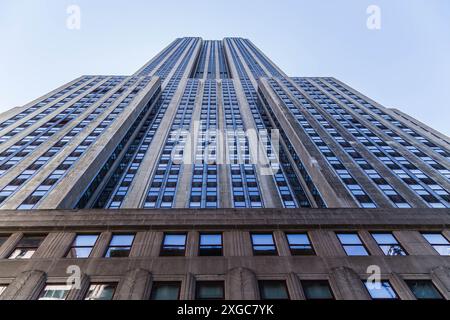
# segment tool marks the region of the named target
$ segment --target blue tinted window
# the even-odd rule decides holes
[[[369,254],[366,249],[357,233],[339,233],[341,234],[337,234],[338,238],[340,241],[345,251],[348,256],[368,256]]]
[[[253,251],[255,255],[275,255],[278,253],[277,252],[273,236],[272,234],[253,234],[251,235],[253,247]]]
[[[364,283],[372,299],[397,299],[397,295],[390,284],[389,281],[382,281],[377,283],[373,283],[368,281]]]

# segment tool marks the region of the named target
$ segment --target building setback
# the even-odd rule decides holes
[[[94,299],[100,297],[118,299],[182,298],[264,299],[269,298],[308,299],[312,298],[361,299],[379,298],[383,295],[404,299],[431,297],[450,298],[450,138],[398,110],[384,107],[335,78],[289,77],[249,40],[241,38],[226,38],[221,41],[205,41],[200,38],[178,38],[132,76],[83,76],[26,105],[0,115],[0,299]],[[381,272],[384,287],[376,292],[365,283],[375,265]],[[68,268],[81,271],[81,286],[69,290],[65,286]]]

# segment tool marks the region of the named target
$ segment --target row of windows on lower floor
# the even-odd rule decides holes
[[[291,296],[285,281],[281,280],[265,280],[258,282],[260,298],[263,300],[289,300]],[[306,281],[301,281],[301,286],[306,300],[332,300],[335,296],[327,280],[310,280]],[[221,281],[198,281],[195,285],[195,300],[225,300],[225,282]],[[406,283],[416,299],[423,300],[429,299],[436,300],[444,299],[443,296],[430,280],[407,280]],[[363,280],[363,284],[371,298],[377,300],[400,299],[394,288],[388,280],[373,282],[367,280]],[[181,282],[153,282],[151,292],[149,299],[154,300],[177,300],[180,298]],[[113,300],[116,291],[117,283],[91,283],[84,300]],[[41,292],[38,299],[41,300],[66,300],[71,290],[73,290],[71,286],[66,284],[47,284]],[[0,285],[0,297],[7,288],[7,285]]]
[[[100,234],[77,234],[66,255],[67,258],[89,258],[99,238]],[[160,256],[186,256],[187,233],[180,233],[164,233],[160,251]],[[108,246],[104,254],[105,258],[128,257],[135,241],[135,234],[113,234]],[[335,233],[347,256],[370,256],[369,251],[357,232]],[[273,233],[250,233],[254,256],[274,256],[278,255],[277,245]],[[375,232],[370,234],[386,256],[406,256],[407,252],[392,232]],[[223,233],[200,233],[198,250],[199,256],[223,256]],[[25,235],[17,244],[10,254],[8,259],[30,259],[39,247],[46,235]],[[302,255],[315,255],[315,250],[308,233],[285,233],[285,238],[289,247],[291,254],[295,256]],[[445,256],[450,256],[450,241],[441,233],[421,233],[425,240],[435,249],[436,253]],[[0,237],[0,245],[5,242],[8,237]]]

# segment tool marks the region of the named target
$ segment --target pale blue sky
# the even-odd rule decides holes
[[[206,39],[221,39],[226,36],[240,36],[249,38],[269,56],[288,74],[294,76],[333,76],[345,82],[386,106],[397,107],[450,136],[450,1],[446,0],[254,0],[70,0],[0,0],[0,111],[24,104],[83,74],[131,74],[176,37],[189,36],[200,36]],[[366,9],[370,4],[378,5],[382,11],[382,28],[378,31],[368,30]],[[78,4],[81,9],[81,31],[66,29],[67,5]]]

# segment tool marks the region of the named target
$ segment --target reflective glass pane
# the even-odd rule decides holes
[[[386,256],[406,256],[406,253],[401,246],[397,245],[381,245],[380,247]]]
[[[131,246],[133,242],[134,238],[134,235],[114,235],[110,243],[110,246]]]
[[[34,247],[36,248],[40,246],[45,237],[43,236],[24,236],[19,242],[17,246],[18,247]]]
[[[381,245],[382,244],[393,244],[398,242],[392,234],[373,234],[373,236],[377,243]]]
[[[151,300],[161,300],[165,301],[174,300],[179,300],[180,284],[178,283],[161,283],[155,282],[153,285],[151,296]]]
[[[131,248],[129,247],[113,247],[109,248],[106,254],[106,257],[111,258],[117,258],[128,257],[131,250]]]
[[[396,293],[395,292],[388,281],[383,281],[381,282],[375,283],[369,282],[365,282],[365,285],[369,292],[370,296],[374,299],[396,299],[397,297]]]
[[[289,296],[287,291],[286,284],[284,281],[260,281],[259,284],[260,285],[261,299],[266,300],[285,300],[289,299]]]
[[[444,245],[449,244],[449,242],[443,235],[439,234],[423,234],[423,235],[428,242],[433,245],[435,245],[439,244]]]
[[[445,256],[450,256],[450,245],[440,245],[438,246],[433,246],[434,248],[440,255]]]
[[[350,244],[360,244],[362,243],[358,235],[356,234],[338,234],[338,237],[340,241],[343,245]]]
[[[34,254],[37,251],[34,249],[15,249],[8,259],[12,260],[17,259],[31,259]]]
[[[252,236],[253,244],[257,245],[261,245],[274,244],[274,242],[272,234],[253,234]]]
[[[94,246],[98,238],[98,235],[78,235],[75,239],[73,246]]]
[[[367,251],[364,246],[358,245],[356,246],[344,246],[344,249],[347,255],[350,256],[367,256],[369,255]]]
[[[112,284],[91,284],[87,295],[85,299],[86,300],[112,300],[116,287],[116,285]]]
[[[5,285],[0,285],[0,297],[7,288],[7,286]]]
[[[288,241],[290,245],[297,245],[310,244],[310,242],[307,235],[305,234],[288,234],[287,237]]]
[[[164,241],[164,245],[184,246],[186,242],[186,237],[188,237],[184,234],[182,235],[166,235]]]
[[[71,248],[67,256],[69,258],[81,258],[79,259],[85,258],[89,258],[90,255],[92,251],[92,248],[88,247],[86,248]]]
[[[220,234],[202,234],[200,238],[200,244],[203,245],[214,245],[218,246],[222,245],[222,235]]]
[[[198,300],[220,300],[224,299],[224,286],[223,282],[198,282],[197,285],[197,293],[196,295]]]
[[[333,294],[332,296],[331,290],[327,281],[302,281],[302,284],[305,295],[306,298],[312,300],[328,300],[333,299]]]
[[[64,285],[47,285],[41,294],[39,300],[65,300],[70,290],[70,286]]]
[[[417,299],[422,300],[422,299],[427,300],[431,299],[432,300],[442,299],[441,295],[437,290],[431,281],[421,280],[417,280],[419,281],[406,281],[409,287]]]

